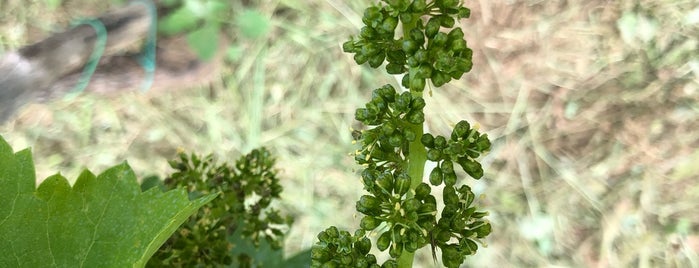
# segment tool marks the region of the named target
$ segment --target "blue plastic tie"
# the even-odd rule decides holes
[[[139,3],[145,5],[148,10],[151,21],[148,31],[144,47],[137,59],[139,63],[145,71],[145,76],[141,88],[141,92],[147,92],[153,84],[156,65],[157,20],[157,9],[152,0],[136,0],[131,3]],[[107,31],[103,23],[99,19],[94,18],[90,19],[84,19],[73,23],[73,28],[86,24],[90,26],[95,30],[97,38],[93,51],[75,87],[68,96],[68,98],[73,97],[83,92],[88,85],[103,54],[107,43]]]
[[[136,0],[132,3],[139,3],[145,5],[149,12],[149,16],[151,17],[151,21],[146,40],[144,47],[138,58],[139,63],[146,73],[141,88],[141,92],[147,92],[151,87],[153,83],[156,66],[157,65],[156,60],[157,28],[157,8],[152,0]]]
[[[84,19],[75,23],[73,27],[76,27],[80,25],[86,24],[90,26],[95,30],[97,38],[94,45],[93,51],[76,85],[69,96],[74,96],[83,92],[89,83],[92,76],[103,54],[107,40],[107,32],[103,23],[98,19]]]

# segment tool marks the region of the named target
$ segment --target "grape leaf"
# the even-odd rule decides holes
[[[162,193],[157,187],[142,193],[130,166],[125,163],[113,167],[97,176],[87,171],[83,171],[72,188],[63,176],[55,175],[46,179],[39,187],[35,189],[35,173],[31,152],[27,149],[14,153],[9,145],[0,136],[0,206],[0,267],[143,267],[149,258],[184,221],[200,207],[213,199],[216,195],[208,195],[190,202],[183,188]]]
[[[211,60],[216,54],[219,41],[219,26],[215,23],[206,23],[204,26],[187,34],[187,39],[188,43],[196,53],[200,60],[206,61]]]

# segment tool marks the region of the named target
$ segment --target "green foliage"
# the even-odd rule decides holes
[[[243,37],[250,38],[258,38],[263,36],[270,30],[270,21],[258,11],[254,10],[245,10],[237,12],[233,9],[230,2],[218,0],[170,0],[162,2],[164,5],[175,10],[159,20],[159,32],[165,35],[186,34],[187,40],[190,46],[202,60],[209,60],[213,58],[218,48],[220,33],[231,12],[236,12],[235,19],[235,23]]]
[[[457,123],[449,138],[423,132],[425,102],[421,95],[428,79],[437,87],[460,77],[471,69],[471,50],[467,46],[462,29],[454,28],[459,19],[469,17],[470,11],[455,0],[428,1],[422,0],[385,0],[379,4],[366,9],[363,20],[365,24],[358,37],[343,44],[343,51],[354,54],[355,62],[376,68],[387,62],[386,69],[389,74],[405,74],[401,84],[410,90],[399,94],[391,84],[373,90],[371,100],[362,108],[356,109],[355,118],[370,128],[353,135],[362,148],[355,154],[355,161],[365,169],[360,173],[366,193],[356,203],[356,210],[364,215],[360,223],[360,228],[352,235],[333,226],[320,233],[317,242],[312,249],[312,267],[411,267],[416,250],[429,245],[442,250],[442,262],[447,267],[459,267],[468,255],[475,254],[479,244],[491,231],[491,225],[485,218],[487,212],[479,211],[475,205],[475,196],[470,187],[459,183],[454,167],[456,163],[475,180],[483,176],[482,166],[476,159],[489,150],[491,145],[488,137],[465,121]],[[391,258],[379,266],[374,255],[368,253],[372,245],[366,233],[377,233],[376,248],[381,251],[388,251]],[[422,181],[425,163],[429,160],[438,164],[429,174],[429,184]],[[440,210],[430,184],[443,187]],[[400,23],[403,35],[394,33]]]
[[[165,35],[170,35],[186,33],[188,43],[197,54],[200,59],[205,60],[211,60],[217,51],[220,28],[220,21],[222,21],[226,10],[230,8],[228,3],[220,0],[208,0],[204,1],[194,0],[170,0],[162,4],[175,10],[159,20],[159,32]]]
[[[252,39],[261,37],[267,34],[270,28],[270,21],[263,14],[256,10],[243,10],[236,18],[236,23],[238,26],[242,35],[248,38],[252,38]]]
[[[175,235],[170,238],[148,263],[148,267],[183,267],[232,265],[238,267],[248,267],[259,266],[283,260],[280,249],[283,243],[284,233],[291,221],[289,217],[284,217],[276,210],[270,207],[271,203],[278,198],[282,190],[274,166],[275,160],[265,148],[255,150],[239,159],[234,166],[226,164],[217,164],[212,156],[202,157],[180,153],[179,158],[169,163],[176,171],[160,185],[166,189],[179,188],[189,189],[191,197],[195,197],[215,193],[219,196],[188,219]],[[144,187],[154,187],[152,183],[144,181]]]
[[[0,137],[0,193],[0,248],[4,249],[0,257],[0,267],[143,267],[146,262],[176,229],[184,221],[197,209],[214,198],[217,194],[203,194],[191,202],[182,188],[164,193],[157,189],[142,192],[130,167],[125,163],[114,167],[97,176],[87,171],[82,172],[72,188],[64,177],[58,174],[48,178],[36,189],[34,167],[29,149],[13,153],[12,148]]]

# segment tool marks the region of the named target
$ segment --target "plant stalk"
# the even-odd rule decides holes
[[[421,142],[421,138],[424,132],[423,124],[410,125],[410,130],[415,133],[416,139],[409,144],[409,153],[407,157],[406,169],[411,179],[411,190],[415,190],[422,181],[423,177],[425,164],[427,159],[425,146]],[[397,260],[397,266],[400,268],[408,268],[413,267],[414,253],[411,253],[404,250]],[[415,28],[417,21],[421,19],[416,15],[411,21],[411,23],[403,24],[403,35],[407,36],[411,29]],[[423,93],[414,89],[410,89],[411,94],[415,97],[422,97]],[[417,68],[411,67],[408,74],[412,77],[417,72]],[[411,191],[408,192],[408,197],[412,196]]]

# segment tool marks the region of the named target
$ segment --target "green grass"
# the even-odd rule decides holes
[[[464,22],[467,41],[474,50],[474,70],[456,84],[440,89],[426,99],[430,131],[443,134],[462,118],[477,121],[494,140],[494,147],[483,163],[487,174],[473,189],[486,194],[483,204],[490,211],[494,230],[486,247],[468,263],[468,267],[636,267],[698,267],[697,250],[699,187],[695,186],[699,120],[699,55],[695,54],[699,25],[686,18],[698,5],[691,1],[644,0],[639,7],[626,1],[576,1],[563,5],[546,2],[517,1],[507,4],[496,1],[468,1],[473,16]],[[371,89],[397,80],[365,67],[357,67],[349,56],[341,52],[340,44],[356,31],[366,1],[316,0],[282,0],[249,4],[273,20],[268,40],[232,40],[244,50],[242,59],[225,66],[222,78],[203,87],[156,94],[126,94],[111,98],[93,95],[28,106],[14,121],[3,124],[0,133],[16,148],[32,146],[40,179],[59,171],[71,179],[84,167],[98,171],[127,159],[139,176],[168,173],[166,160],[174,156],[177,148],[232,158],[260,143],[277,153],[285,188],[283,208],[298,216],[287,243],[289,255],[312,244],[318,232],[330,225],[358,224],[353,205],[362,192],[352,159],[346,155],[354,150],[348,129],[356,124],[353,119],[354,109],[368,100]],[[0,3],[0,52],[34,41],[79,15],[93,14],[106,7],[87,0],[64,1],[69,7],[50,11],[41,2],[25,5],[21,0]],[[660,26],[653,34],[655,43],[625,42],[616,23],[624,13],[638,14]],[[420,262],[428,266],[432,258],[423,252]]]

